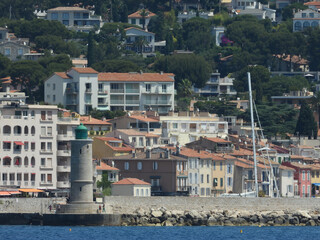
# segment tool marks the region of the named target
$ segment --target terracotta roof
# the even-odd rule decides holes
[[[232,143],[229,141],[225,140],[221,138],[207,138],[206,136],[206,140],[207,139],[210,141],[217,143]]]
[[[57,8],[48,9],[48,11],[88,11],[88,10],[83,8],[77,7],[55,7]]]
[[[182,161],[187,161],[187,159],[186,158],[182,156],[178,156],[173,154],[170,154],[170,158],[165,158],[165,153],[163,152],[154,152],[156,153],[151,152],[151,154],[150,158],[147,158],[145,152],[137,152],[136,155],[136,157],[133,157],[132,154],[127,155],[123,155],[114,157],[107,157],[107,159],[114,160],[118,160],[131,161],[135,160],[152,161],[156,160],[161,161],[173,161],[177,160]]]
[[[141,14],[142,10],[139,10],[129,15],[128,14],[128,18],[142,18]],[[147,9],[145,9],[145,12],[149,14],[148,15],[144,17],[146,18],[150,18],[154,16],[155,16],[157,15],[151,12]]]
[[[290,158],[293,159],[303,159],[304,157],[303,156],[295,155],[290,155]]]
[[[95,137],[98,139],[104,141],[106,145],[112,149],[112,150],[122,152],[130,152],[134,149],[132,147],[126,144],[124,144],[122,140],[117,138],[111,137]],[[111,145],[109,142],[112,142],[112,141],[116,142],[115,141],[123,143],[121,147],[116,147]]]
[[[55,72],[54,74],[58,75],[59,76],[64,79],[70,79],[70,77],[64,72]]]
[[[95,138],[103,141],[115,141],[124,142],[122,140],[114,137],[97,137]]]
[[[99,73],[98,76],[98,80],[101,81],[108,81],[112,82],[116,81],[125,82],[174,82],[174,80],[169,76],[174,76],[174,74],[170,73],[162,73],[164,74],[156,73]]]
[[[290,162],[290,166],[291,165],[298,168],[305,169],[310,169],[313,167],[310,165],[306,165],[298,163]]]
[[[9,76],[7,77],[1,78],[0,80],[11,80],[11,77]]]
[[[195,150],[188,148],[182,148],[180,151],[180,155],[188,157],[200,158],[207,159],[211,157],[203,151],[201,151],[199,152]]]
[[[317,1],[314,1],[310,2],[304,3],[304,5],[309,6],[320,6],[320,2]]]
[[[135,29],[141,31],[142,31],[149,34],[155,35],[155,33],[144,30],[136,27],[131,27],[124,29],[126,31],[131,29]]]
[[[112,125],[111,123],[97,119],[94,118],[90,116],[81,116],[80,118],[80,122],[84,124],[85,125]]]
[[[100,162],[100,167],[98,164],[96,167],[97,170],[110,171],[119,171],[119,169],[114,167],[110,166],[107,164],[103,162]]]
[[[304,145],[300,145],[299,148],[309,149],[313,149],[313,147]]]
[[[283,170],[290,170],[295,171],[295,169],[284,165],[280,165],[279,168]]]
[[[236,161],[235,164],[236,166],[244,168],[253,168],[253,166],[252,165],[248,165],[242,162],[238,161]]]
[[[302,65],[307,65],[309,63],[308,60],[307,60],[296,55],[293,55],[291,58],[291,62],[294,63]],[[273,55],[279,59],[284,60],[282,61],[290,62],[290,55]]]
[[[157,119],[152,118],[145,116],[131,115],[133,116],[131,116],[128,118],[136,119],[140,121],[147,122],[159,122],[159,120]]]
[[[85,68],[79,68],[73,67],[72,69],[78,72],[78,73],[82,73],[86,74],[84,73],[91,74],[98,74],[98,72],[92,68],[89,67]]]
[[[237,156],[253,156],[253,151],[241,148],[239,150],[235,150],[231,153],[230,154],[230,155]]]
[[[112,184],[113,185],[151,185],[151,184],[136,178],[127,178],[123,179],[119,181]]]
[[[138,136],[153,137],[159,137],[159,135],[154,134],[146,132],[138,131],[134,129],[118,129],[116,130],[130,136]]]
[[[218,154],[217,155],[226,159],[232,160],[237,159],[237,158],[231,155],[227,154],[220,153]]]

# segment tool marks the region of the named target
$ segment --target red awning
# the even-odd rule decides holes
[[[10,156],[6,156],[2,158],[4,159],[8,158],[11,159],[11,157]]]
[[[10,196],[11,194],[9,192],[5,191],[0,191],[0,196]]]
[[[20,141],[15,141],[13,142],[17,145],[24,145],[24,143]]]
[[[5,143],[11,143],[11,141],[2,141]]]

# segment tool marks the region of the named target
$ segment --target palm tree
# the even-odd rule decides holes
[[[137,36],[139,37],[136,37],[134,42],[133,44],[133,48],[134,46],[137,50],[137,52],[142,54],[143,52],[143,47],[148,46],[149,46],[148,41],[144,38],[146,37],[141,36]]]
[[[142,16],[142,21],[143,29],[145,30],[146,17],[149,15],[149,11],[148,11],[144,9],[143,8],[140,12],[141,18]]]
[[[191,91],[192,85],[191,81],[187,79],[183,79],[178,85],[178,93],[179,97],[190,97],[192,94],[192,89]]]

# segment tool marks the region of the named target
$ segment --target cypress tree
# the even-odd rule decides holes
[[[314,118],[312,111],[308,105],[305,101],[303,101],[301,106],[299,116],[296,127],[295,133],[299,135],[300,136],[308,136],[309,138],[314,137],[316,140],[317,136],[317,125]]]
[[[92,66],[94,64],[95,60],[95,52],[94,37],[94,33],[92,30],[89,34],[88,39],[88,46],[87,53],[88,67]]]

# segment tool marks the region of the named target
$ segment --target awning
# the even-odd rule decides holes
[[[11,157],[10,156],[7,156],[3,157],[3,159],[7,159],[7,158],[11,159]]]
[[[320,183],[312,183],[312,185],[319,186],[320,186]]]
[[[5,191],[0,191],[0,196],[10,196],[11,194],[9,192]]]
[[[8,193],[10,193],[12,195],[18,195],[22,193],[18,191],[8,191]]]
[[[3,141],[3,143],[11,143],[11,141]]]
[[[33,193],[45,192],[43,190],[37,189],[19,189],[20,192]]]
[[[20,141],[14,141],[14,144],[19,145],[24,145],[24,143]]]

